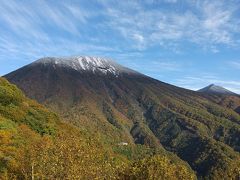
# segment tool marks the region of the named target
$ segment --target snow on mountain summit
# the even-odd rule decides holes
[[[85,72],[91,72],[95,73],[97,72],[105,74],[109,74],[109,73],[114,75],[117,76],[121,73],[137,73],[137,72],[122,66],[111,60],[106,58],[97,57],[83,56],[78,56],[74,57],[60,57],[62,58],[54,57],[48,57],[42,58],[34,62],[33,64],[40,64],[49,65],[49,64],[60,67],[64,67],[73,69],[77,71]]]
[[[197,91],[200,92],[210,93],[223,94],[229,95],[236,94],[230,91],[229,90],[217,85],[213,84],[212,84],[208,86]]]

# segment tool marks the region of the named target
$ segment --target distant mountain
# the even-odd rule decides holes
[[[219,86],[212,84],[208,86],[197,91],[199,92],[212,94],[216,94],[231,95],[236,95],[236,93],[230,91],[220,86]]]
[[[209,100],[225,108],[228,108],[233,110],[239,114],[240,114],[240,95],[239,95],[224,88],[220,86],[217,86],[213,84],[210,85],[202,89],[198,90],[198,92],[202,93],[203,96]]]
[[[205,93],[196,92],[177,87],[154,79],[120,65],[110,60],[103,58],[79,56],[80,57],[60,58],[44,58],[6,75],[5,77],[25,92],[27,96],[37,100],[56,112],[60,114],[62,118],[95,137],[106,144],[118,144],[121,142],[125,142],[129,144],[143,144],[148,146],[153,149],[163,147],[169,151],[173,152],[184,161],[188,162],[192,169],[196,171],[199,178],[220,179],[239,178],[240,156],[240,143],[239,139],[240,133],[240,115],[232,109],[222,105],[205,96]]]

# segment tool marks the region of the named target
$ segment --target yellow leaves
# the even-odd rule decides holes
[[[139,161],[134,163],[126,172],[128,172],[124,174],[124,176],[125,177],[136,179],[147,179],[151,180],[158,179],[170,179],[172,180],[177,179],[175,180],[184,179],[196,179],[196,177],[194,173],[190,170],[183,164],[172,163],[171,160],[164,156],[156,155],[148,158],[145,158]]]
[[[17,168],[13,168],[13,164],[7,167],[7,173],[9,177],[15,175],[19,178],[23,177],[27,179],[32,176],[36,179],[84,179],[113,179],[113,177],[117,177],[116,165],[114,164],[110,154],[103,148],[98,148],[94,142],[86,142],[92,140],[87,140],[79,136],[73,128],[71,132],[68,131],[68,127],[66,127],[67,131],[62,131],[56,137],[52,138],[48,136],[40,136],[30,129],[25,124],[18,127],[18,137],[17,139],[19,148],[14,157],[15,163]],[[3,134],[2,137],[11,137],[11,133],[9,134]],[[6,142],[10,138],[6,138]]]
[[[14,145],[14,138],[15,132],[10,129],[0,129],[0,180],[1,178],[1,174],[2,172],[5,177],[6,175],[6,171],[7,169],[13,171],[15,171],[18,167],[18,165],[15,158],[17,152],[17,148]]]
[[[45,136],[41,136],[33,131],[27,125],[21,125],[17,128],[19,133],[12,139],[13,134],[8,132],[0,133],[0,137],[4,139],[5,144],[13,144],[13,139],[17,140],[18,148],[10,146],[16,148],[14,156],[7,166],[7,170],[3,175],[10,177],[16,176],[17,178],[28,179],[32,177],[36,179],[132,179],[158,179],[159,177],[165,179],[195,179],[195,175],[186,167],[182,164],[173,163],[172,161],[165,156],[154,156],[142,159],[132,164],[128,164],[128,161],[122,157],[118,158],[118,155],[113,153],[104,147],[97,141],[82,137],[78,130],[67,125],[62,124],[65,128],[58,133],[55,137]]]
[[[1,144],[0,148],[1,147],[4,145],[9,145],[11,143],[12,133],[9,131],[0,130],[0,146]]]

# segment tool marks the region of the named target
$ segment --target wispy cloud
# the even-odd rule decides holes
[[[191,6],[191,10],[181,11],[181,9],[177,9],[176,11],[171,11],[163,9],[157,10],[154,8],[150,9],[146,9],[145,6],[137,1],[129,6],[123,5],[126,2],[119,1],[115,7],[110,3],[105,2],[103,3],[106,9],[106,16],[110,19],[107,23],[110,27],[118,31],[127,39],[134,37],[134,34],[139,33],[146,38],[141,41],[142,44],[144,40],[146,48],[157,44],[164,45],[169,41],[180,44],[184,42],[188,42],[195,43],[201,46],[202,48],[210,50],[215,53],[219,52],[217,46],[220,45],[231,46],[236,45],[237,42],[234,37],[234,34],[239,34],[239,27],[240,23],[239,19],[235,17],[236,12],[238,11],[240,7],[236,6],[232,1],[203,0],[201,1],[192,1],[187,6]],[[176,3],[176,9],[180,5],[175,1],[168,1]],[[161,1],[154,1],[156,4],[161,5]]]
[[[86,29],[81,28],[86,25],[88,19],[95,16],[95,12],[88,12],[76,4],[59,1],[59,3],[54,4],[49,1],[38,1],[30,2],[9,0],[11,1],[0,1],[0,12],[1,10],[0,19],[1,26],[0,33],[0,48],[1,58],[14,59],[18,57],[35,60],[33,59],[45,56],[54,55],[56,56],[61,55],[84,54],[99,54],[104,55],[104,52],[117,51],[117,47],[107,46],[107,45],[88,42],[83,38]]]
[[[218,45],[233,46],[239,43],[239,41],[234,34],[239,34],[240,19],[235,16],[240,7],[235,5],[234,0],[226,1],[211,0],[193,1],[185,1],[184,3],[187,8],[183,11],[181,8],[182,1],[172,0],[132,1],[107,1],[99,0],[95,2],[98,9],[85,5],[84,1],[74,2],[68,3],[60,0],[57,4],[50,1],[30,1],[0,1],[0,20],[1,26],[0,35],[1,39],[7,39],[7,44],[1,44],[1,47],[5,46],[5,49],[17,50],[16,45],[19,41],[26,47],[31,45],[36,46],[35,52],[39,50],[38,43],[48,45],[48,52],[58,46],[63,48],[63,45],[58,45],[59,39],[73,40],[73,45],[78,41],[79,46],[88,44],[90,45],[92,40],[99,46],[108,46],[111,50],[113,45],[122,50],[130,49],[134,50],[143,51],[153,47],[157,47],[177,53],[181,52],[184,42],[198,44],[202,48],[211,51],[215,53],[219,52]],[[170,3],[173,8],[164,9],[164,3]],[[109,32],[112,35],[109,41]],[[32,47],[27,51],[35,49]],[[50,47],[53,43],[55,47]],[[103,42],[98,44],[96,42]]]

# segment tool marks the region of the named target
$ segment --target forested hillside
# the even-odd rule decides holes
[[[240,157],[239,153],[240,149],[240,116],[235,109],[220,104],[206,97],[201,93],[188,90],[173,86],[151,78],[118,65],[116,65],[104,59],[97,59],[86,57],[64,59],[52,58],[42,59],[15,71],[5,76],[10,82],[15,84],[25,92],[28,97],[32,98],[45,105],[50,109],[58,113],[64,121],[70,123],[91,137],[98,137],[100,142],[104,144],[104,147],[113,146],[122,142],[128,143],[130,147],[136,144],[145,145],[153,149],[164,149],[175,154],[184,161],[187,162],[196,173],[199,178],[212,179],[217,179],[222,178],[229,179],[235,179],[239,178]],[[126,151],[119,151],[125,154],[130,154]],[[119,152],[118,149],[113,152]],[[151,161],[154,159],[147,159]]]
[[[196,179],[195,174],[187,164],[174,155],[165,151],[164,149],[157,149],[153,150],[144,146],[140,146],[130,145],[126,147],[117,144],[112,146],[102,143],[98,136],[93,137],[73,126],[61,121],[57,115],[51,112],[41,105],[25,97],[21,91],[15,86],[10,84],[7,80],[0,78],[0,179],[151,179],[158,177],[166,179]]]

